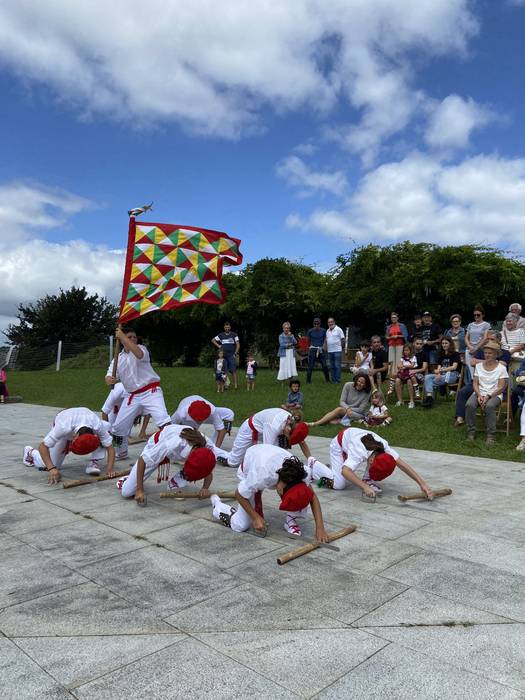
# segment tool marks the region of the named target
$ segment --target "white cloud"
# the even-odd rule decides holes
[[[435,109],[430,116],[429,123],[425,136],[425,140],[433,148],[468,148],[471,132],[484,126],[494,118],[491,112],[486,108],[478,104],[470,98],[466,100],[457,95],[448,95]]]
[[[220,4],[209,0],[175,1],[151,0],[146,6],[139,0],[87,1],[49,0],[43,4],[22,0],[0,6],[0,63],[27,82],[47,85],[61,101],[70,101],[83,114],[103,114],[138,125],[172,121],[199,133],[233,137],[263,127],[259,118],[263,107],[269,106],[279,113],[306,107],[324,115],[340,100],[357,110],[357,122],[343,129],[347,146],[370,164],[382,141],[406,126],[420,101],[420,94],[411,87],[412,77],[408,64],[414,50],[429,56],[464,51],[467,41],[477,28],[466,0],[296,0],[287,3],[235,0]]]
[[[434,158],[415,153],[399,162],[385,164],[370,172],[363,178],[343,210],[316,209],[308,218],[295,214],[288,216],[287,225],[348,239],[358,244],[369,242],[380,244],[389,244],[404,240],[429,241],[445,245],[468,243],[479,243],[495,245],[525,253],[525,159],[508,160],[494,156],[478,156],[466,159],[458,164],[445,164]]]
[[[342,195],[347,187],[347,180],[345,175],[342,171],[328,172],[316,172],[312,170],[305,164],[303,160],[296,156],[291,156],[284,159],[277,164],[276,169],[278,176],[285,180],[291,185],[305,188],[306,193],[310,194],[316,191],[326,191],[336,195]]]

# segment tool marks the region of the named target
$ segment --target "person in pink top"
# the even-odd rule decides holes
[[[7,374],[5,369],[5,365],[0,368],[0,403],[5,403],[5,397],[8,396],[7,381]]]

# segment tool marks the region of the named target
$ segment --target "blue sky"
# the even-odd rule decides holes
[[[14,317],[17,304],[80,283],[115,300],[119,296],[129,208],[154,200],[152,220],[216,228],[241,239],[246,263],[267,256],[283,256],[328,270],[338,255],[369,241],[385,245],[408,239],[450,244],[474,242],[496,245],[521,256],[525,251],[525,180],[523,39],[525,26],[525,3],[519,0],[474,2],[459,0],[298,0],[288,3],[195,0],[191,3],[150,1],[147,12],[138,0],[117,0],[112,3],[54,0],[38,5],[24,0],[0,6],[0,79],[3,144],[0,171],[0,247],[4,274],[0,283],[0,329]]]

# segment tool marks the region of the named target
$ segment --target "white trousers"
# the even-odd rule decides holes
[[[243,507],[239,504],[235,505],[236,511],[231,515],[232,507],[220,501],[213,509],[212,516],[215,520],[220,520],[219,514],[223,513],[231,516],[230,523],[230,528],[236,532],[242,532],[246,531],[252,527],[252,521],[249,515]],[[308,512],[308,507],[295,512],[287,512],[286,515],[297,519],[306,517]],[[249,500],[252,506],[255,507],[255,498],[251,497]]]
[[[159,386],[154,390],[149,390],[131,397],[131,402],[128,398],[122,402],[117,416],[112,427],[112,433],[117,436],[127,438],[131,432],[135,418],[140,415],[148,413],[159,428],[166,424],[170,423],[170,417],[167,412],[162,391]]]
[[[521,410],[520,429],[520,437],[525,437],[525,405],[524,405]]]
[[[342,474],[342,470],[344,463],[343,451],[335,439],[330,442],[330,464],[333,475],[333,488],[336,490],[340,490],[345,489],[348,484],[348,482]]]
[[[228,457],[228,464],[231,466],[237,466],[241,464],[247,451],[253,444],[252,431],[246,419],[241,425],[234,440],[233,445]]]
[[[65,439],[58,441],[54,447],[50,448],[50,457],[53,464],[56,468],[60,469],[66,456],[65,450],[68,441]],[[33,449],[32,455],[35,468],[46,468],[43,460],[38,450],[39,449]],[[86,455],[86,459],[98,460],[104,458],[106,451],[101,445],[90,456]]]

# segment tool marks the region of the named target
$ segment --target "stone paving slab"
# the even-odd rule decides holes
[[[303,540],[292,541],[286,535],[276,492],[264,494],[265,516],[270,526],[266,539],[234,533],[211,521],[210,502],[159,499],[167,484],[146,481],[147,509],[121,498],[111,481],[66,490],[46,484],[46,475],[20,464],[24,444],[38,445],[59,409],[16,404],[4,407],[0,429],[0,649],[1,697],[92,698],[310,698],[315,695],[338,698],[490,699],[525,697],[524,676],[525,569],[524,548],[525,464],[402,449],[400,453],[434,487],[452,487],[455,495],[432,502],[399,503],[396,495],[418,489],[399,469],[383,483],[384,493],[373,506],[361,500],[359,490],[351,487],[342,492],[317,490],[329,532],[356,522],[358,531],[338,541],[339,552],[322,549],[280,567],[275,558],[314,536],[312,517],[303,522]],[[237,484],[236,469],[216,467],[213,488],[233,491]],[[69,455],[63,472],[67,479],[84,478],[84,459]],[[328,462],[328,439],[312,438],[311,447],[321,461]],[[129,459],[116,467],[123,470],[138,457],[144,445],[131,445]]]

